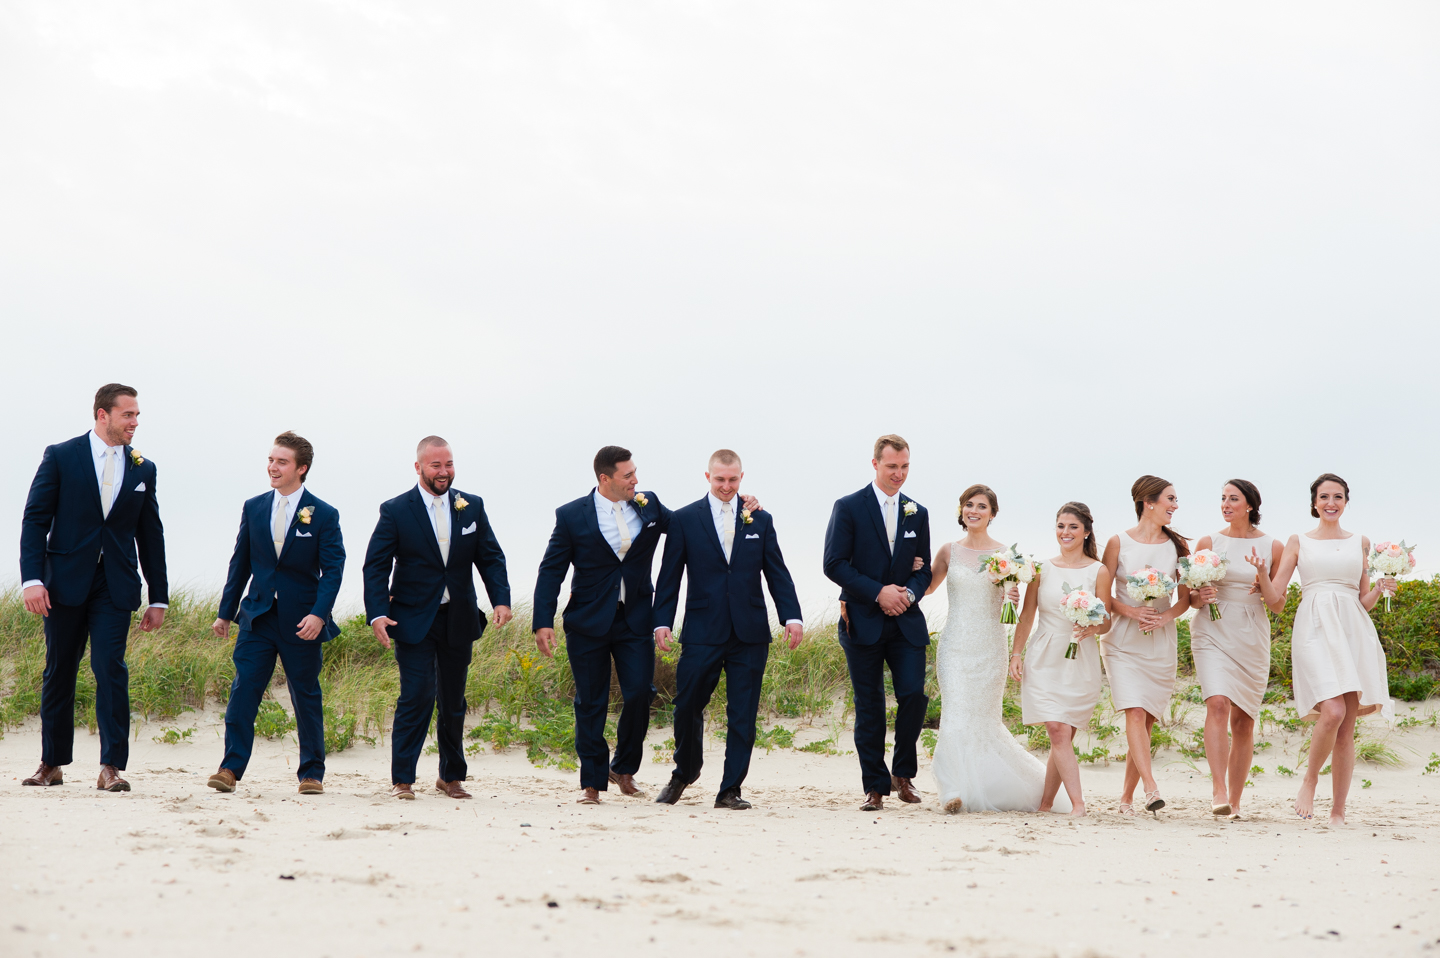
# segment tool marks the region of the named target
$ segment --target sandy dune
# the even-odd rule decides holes
[[[934,802],[861,814],[854,755],[757,754],[746,793],[757,809],[728,813],[710,807],[721,747],[715,742],[702,782],[675,808],[611,794],[601,808],[573,805],[574,774],[532,768],[520,753],[482,754],[471,763],[474,801],[455,803],[428,789],[412,804],[387,798],[388,749],[363,746],[331,757],[324,796],[304,799],[295,792],[293,744],[260,742],[250,773],[234,795],[217,795],[203,784],[222,752],[214,713],[184,717],[198,731],[183,745],[152,744],[155,727],[139,728],[130,765],[131,794],[94,791],[98,740],[81,732],[66,786],[44,790],[19,787],[39,759],[39,732],[29,727],[0,739],[0,888],[0,955],[299,954],[334,958],[405,953],[524,954],[878,955],[947,952],[975,955],[1224,955],[1242,948],[1275,956],[1416,954],[1440,946],[1440,776],[1420,773],[1440,734],[1425,728],[1388,736],[1408,764],[1395,770],[1361,765],[1347,828],[1297,822],[1286,806],[1298,780],[1273,774],[1276,763],[1294,766],[1298,735],[1264,753],[1244,821],[1212,821],[1207,777],[1162,752],[1160,783],[1171,805],[1156,818],[1125,820],[1113,813],[1121,767],[1083,767],[1094,815],[1078,823],[1055,815],[942,815]],[[668,777],[668,766],[647,763],[639,777],[653,792]]]

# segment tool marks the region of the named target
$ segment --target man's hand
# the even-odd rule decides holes
[[[212,625],[212,630],[217,637],[223,639],[228,639],[231,622],[222,618],[217,618]]]
[[[785,628],[788,639],[789,650],[794,650],[800,645],[804,637],[803,625],[799,623],[790,623]]]
[[[534,631],[537,647],[541,653],[548,658],[553,658],[556,645],[556,640],[554,628],[541,628]]]
[[[325,624],[323,619],[313,614],[309,614],[302,619],[298,626],[297,637],[308,642],[317,638],[323,629]]]
[[[143,615],[139,626],[142,631],[147,632],[151,632],[157,630],[163,623],[166,611],[166,609],[152,606],[147,608]]]
[[[758,499],[753,496],[747,495],[742,495],[741,498],[743,508],[752,512],[763,511],[763,507],[760,504]]]
[[[654,635],[654,639],[657,647],[663,652],[668,652],[672,649],[669,643],[672,637],[671,629],[666,627],[660,627],[655,630]]]
[[[513,619],[513,612],[509,606],[501,605],[494,606],[493,619],[493,623],[497,628],[503,627]]]
[[[883,587],[877,598],[877,602],[886,615],[897,616],[903,613],[908,609],[910,602],[904,588],[896,584],[892,584]]]
[[[371,624],[372,630],[380,645],[387,650],[391,648],[391,640],[388,634],[388,627],[398,624],[395,620],[383,616],[375,619]]]
[[[851,630],[851,624],[848,612],[847,603],[843,600],[839,602],[840,608],[840,615],[846,626],[847,631]]]
[[[23,593],[24,605],[27,611],[43,616],[48,616],[48,612],[51,606],[47,588],[43,585],[34,585],[25,589]]]

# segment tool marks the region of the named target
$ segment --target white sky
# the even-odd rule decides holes
[[[243,499],[263,490],[270,437],[292,427],[318,446],[312,490],[341,509],[350,557],[341,606],[359,608],[360,564],[378,503],[411,484],[414,441],[432,431],[453,441],[463,490],[482,495],[508,556],[517,599],[526,599],[558,505],[588,491],[593,451],[611,441],[634,449],[643,484],[675,507],[701,496],[706,454],[729,445],[746,457],[746,485],[772,512],[807,609],[819,614],[836,594],[819,567],[831,502],[866,483],[874,436],[897,430],[915,447],[909,493],[932,509],[935,544],[954,536],[953,506],[965,484],[987,481],[1001,496],[996,536],[1048,557],[1054,508],[1072,497],[1090,503],[1105,536],[1131,524],[1129,485],[1142,472],[1170,477],[1183,499],[1176,527],[1193,537],[1217,530],[1219,486],[1233,475],[1255,480],[1265,497],[1265,530],[1281,536],[1310,527],[1306,486],[1322,470],[1345,475],[1355,495],[1346,526],[1375,537],[1419,541],[1423,569],[1440,572],[1440,521],[1435,517],[1440,196],[1440,7],[1430,3],[784,3],[76,2],[12,0],[0,8],[0,297],[10,434],[0,486],[0,541],[16,543],[25,494],[44,445],[85,431],[94,388],[113,379],[138,386],[144,415],[136,446],[158,464],[172,582],[219,589]]]

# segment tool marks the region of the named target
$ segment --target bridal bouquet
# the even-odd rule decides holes
[[[1167,597],[1175,590],[1177,584],[1171,577],[1152,567],[1146,567],[1135,574],[1128,576],[1126,586],[1128,594],[1132,600],[1142,603],[1151,608],[1155,599]],[[1148,630],[1142,634],[1151,634]]]
[[[1383,577],[1392,577],[1397,578],[1412,572],[1417,562],[1413,554],[1415,546],[1408,546],[1402,541],[1398,543],[1386,541],[1374,543],[1368,558],[1369,572],[1372,578]],[[1391,612],[1391,594],[1385,592],[1386,612]]]
[[[1209,549],[1204,549],[1179,559],[1180,583],[1191,589],[1197,589],[1205,587],[1224,578],[1229,564],[1228,557],[1222,556]],[[1214,621],[1223,618],[1216,603],[1210,602],[1209,607],[1210,619]]]
[[[1019,553],[1015,543],[1010,546],[981,560],[980,569],[997,587],[1005,588],[1008,583],[1015,582],[1027,584],[1033,581],[1039,571],[1040,563],[1030,557]],[[1015,624],[1018,618],[1014,604],[1007,598],[1002,605],[1001,624]]]
[[[1072,589],[1066,581],[1062,586],[1064,594],[1061,603],[1061,613],[1078,629],[1101,624],[1109,614],[1102,600],[1086,590],[1077,588]],[[1072,637],[1064,656],[1067,660],[1076,658],[1078,650],[1078,642]]]

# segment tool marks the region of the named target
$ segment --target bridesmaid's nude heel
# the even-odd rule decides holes
[[[1158,811],[1167,805],[1158,790],[1151,792],[1145,792],[1145,798],[1146,802],[1145,809],[1153,814],[1158,818]]]
[[[1125,802],[1121,802],[1118,809],[1120,815],[1124,817],[1134,817],[1136,813],[1134,809],[1133,803]]]
[[[1212,806],[1212,815],[1216,817],[1226,817],[1232,815],[1232,806],[1228,803],[1222,803]]]

